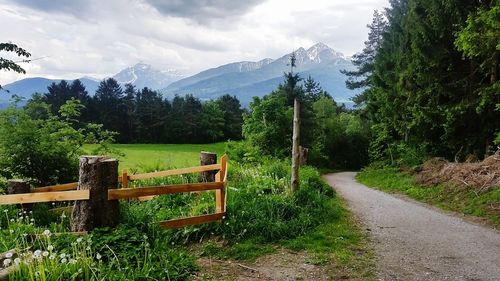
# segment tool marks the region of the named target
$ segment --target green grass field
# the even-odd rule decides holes
[[[110,146],[118,151],[124,156],[114,155],[120,162],[120,169],[126,169],[131,172],[138,171],[144,171],[157,170],[163,168],[176,168],[194,166],[199,165],[200,151],[207,151],[217,153],[218,157],[222,156],[225,150],[226,143],[222,142],[221,143],[205,144],[114,144]],[[89,152],[96,146],[88,145],[83,148]]]

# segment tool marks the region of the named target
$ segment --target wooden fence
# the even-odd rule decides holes
[[[160,225],[167,228],[176,228],[191,225],[222,220],[226,213],[226,190],[227,168],[227,156],[223,155],[220,160],[220,164],[215,164],[184,168],[147,173],[128,175],[127,171],[123,171],[122,175],[118,176],[118,180],[121,184],[121,188],[117,189],[108,189],[108,200],[135,199],[144,200],[148,200],[157,195],[193,192],[198,192],[215,190],[215,202],[216,212],[212,214],[169,220],[160,222]],[[90,199],[90,190],[75,190],[79,187],[77,182],[63,184],[34,188],[28,193],[5,195],[0,196],[0,205],[13,204],[24,204],[44,202],[75,201],[82,201]],[[215,182],[208,182],[166,185],[149,187],[144,187],[128,188],[130,181],[194,173],[208,172],[209,171],[218,171],[215,178]]]

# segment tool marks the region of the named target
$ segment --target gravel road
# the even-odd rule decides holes
[[[494,280],[500,280],[500,232],[489,228],[467,222],[462,219],[413,201],[396,197],[367,187],[354,181],[355,172],[343,172],[325,175],[324,179],[346,200],[350,209],[370,233],[377,258],[377,271],[379,280]]]

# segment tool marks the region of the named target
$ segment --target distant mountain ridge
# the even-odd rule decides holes
[[[283,80],[284,73],[289,70],[290,53],[276,59],[267,58],[256,62],[245,61],[232,63],[209,69],[192,76],[174,82],[160,91],[168,97],[191,94],[201,99],[212,99],[224,94],[229,94],[237,96],[243,104],[248,105],[253,96],[263,96],[275,89]],[[305,79],[310,75],[328,92],[339,102],[347,102],[357,93],[345,88],[345,76],[339,72],[343,69],[354,69],[353,65],[349,58],[322,43],[317,43],[306,50],[301,47],[295,51],[297,66],[295,70]]]
[[[159,70],[147,64],[140,63],[124,69],[113,76],[120,84],[133,83],[138,89],[145,87],[160,91],[165,97],[170,98],[176,95],[182,95],[191,94],[203,100],[211,99],[226,94],[235,95],[246,107],[255,95],[261,97],[276,89],[283,80],[283,74],[290,70],[289,62],[291,54],[286,54],[276,59],[266,58],[255,62],[249,61],[235,62],[208,69],[188,77],[175,70]],[[345,76],[339,72],[343,69],[355,69],[349,58],[322,43],[318,43],[306,49],[301,47],[295,51],[297,68],[293,69],[305,79],[310,75],[338,102],[348,102],[358,92],[349,90],[345,86]],[[62,79],[50,79],[38,77],[27,78],[2,86],[8,93],[0,89],[0,107],[5,106],[14,94],[29,99],[35,92],[42,93],[47,92],[47,87],[53,82],[58,82]],[[99,84],[100,80],[89,77],[80,78],[90,95],[94,94]],[[70,83],[74,80],[66,80]]]

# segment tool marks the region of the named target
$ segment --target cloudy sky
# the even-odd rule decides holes
[[[28,50],[35,61],[23,65],[27,71],[27,75],[20,75],[10,72],[0,71],[0,84],[4,84],[26,77],[37,76],[70,79],[86,76],[101,78],[113,75],[124,68],[141,62],[150,64],[159,69],[176,69],[186,74],[193,74],[204,69],[236,61],[248,60],[255,61],[268,57],[276,58],[302,46],[306,48],[317,42],[322,42],[347,55],[351,55],[362,49],[367,33],[366,24],[370,22],[374,9],[381,9],[389,4],[387,0],[181,0],[0,0],[0,42],[13,42]],[[0,53],[5,58],[7,53]]]

